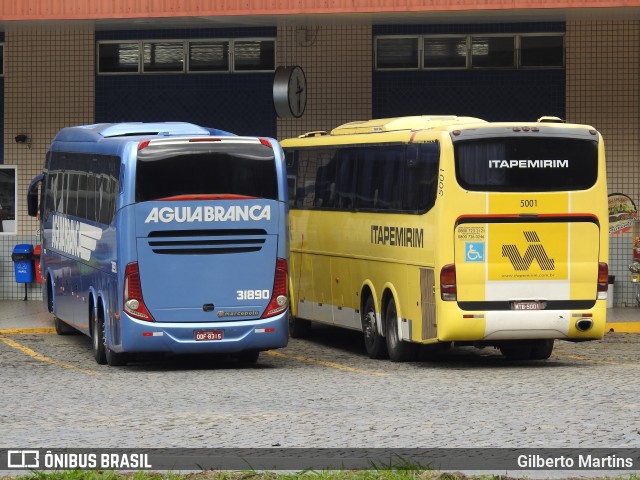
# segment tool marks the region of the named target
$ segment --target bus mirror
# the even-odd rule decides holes
[[[420,154],[419,145],[415,144],[408,144],[406,154],[406,165],[410,168],[414,168],[418,165],[419,155]]]
[[[35,177],[31,182],[28,189],[27,198],[27,212],[29,216],[36,217],[38,213],[39,205],[39,194],[38,196],[39,187],[45,176],[41,174]]]

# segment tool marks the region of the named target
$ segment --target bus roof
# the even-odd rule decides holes
[[[339,126],[331,131],[331,135],[345,135],[363,133],[380,133],[405,130],[419,130],[439,127],[447,125],[459,125],[477,123],[486,123],[486,121],[481,119],[472,117],[444,116],[428,116],[412,116],[369,120],[352,122]]]
[[[456,131],[458,136],[463,133],[466,138],[476,135],[503,134],[507,131],[512,132],[527,131],[543,132],[549,135],[568,135],[573,136],[594,135],[596,131],[589,125],[567,124],[557,117],[541,117],[537,121],[527,122],[490,122],[474,117],[442,116],[429,116],[425,115],[378,119],[350,122],[337,127],[329,133],[322,131],[309,132],[296,138],[285,139],[280,142],[283,147],[333,145],[337,143],[352,144],[375,142],[399,142],[422,141],[426,138],[431,138],[434,131],[447,132]]]
[[[205,128],[190,123],[180,122],[157,122],[153,123],[133,122],[125,123],[105,123],[76,126],[64,128],[54,137],[54,142],[97,142],[109,138],[142,137],[163,136],[161,137],[176,136],[208,136],[212,135],[221,136],[229,136],[234,134],[221,130]]]

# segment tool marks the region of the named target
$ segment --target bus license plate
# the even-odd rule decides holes
[[[536,301],[520,301],[512,303],[512,310],[542,310],[542,302]]]
[[[223,339],[223,330],[196,330],[195,333],[195,341],[214,341]]]

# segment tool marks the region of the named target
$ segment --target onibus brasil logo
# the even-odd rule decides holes
[[[523,233],[528,244],[523,256],[517,246],[512,244],[502,246],[502,257],[508,258],[516,271],[525,271],[529,269],[535,259],[541,270],[546,271],[555,270],[555,259],[549,258],[536,231],[524,231]]]

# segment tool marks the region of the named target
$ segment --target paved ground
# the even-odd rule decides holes
[[[509,362],[492,349],[459,348],[437,360],[399,364],[367,358],[360,334],[329,328],[318,328],[311,339],[292,340],[287,348],[262,354],[256,366],[241,366],[235,362],[198,357],[150,358],[120,369],[95,364],[88,336],[58,336],[51,333],[52,322],[39,301],[0,302],[0,428],[4,445],[10,448],[159,447],[398,447],[610,448],[615,447],[640,448],[640,334],[609,332],[602,341],[579,343],[558,342],[551,359],[543,362]],[[633,324],[640,310],[612,311],[615,322]]]

